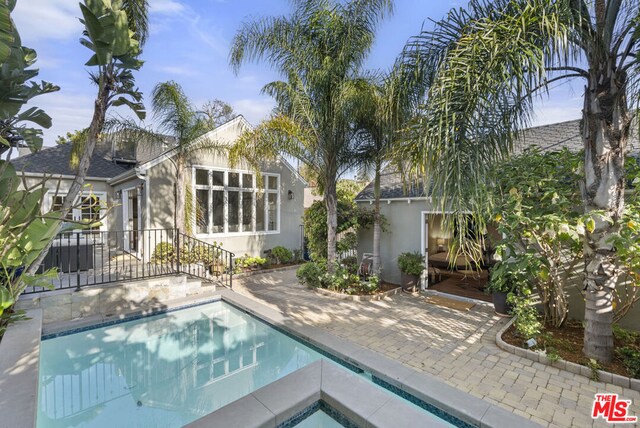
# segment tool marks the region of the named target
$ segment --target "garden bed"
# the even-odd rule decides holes
[[[402,291],[398,285],[384,282],[381,282],[378,289],[369,294],[348,294],[323,288],[307,286],[311,289],[318,293],[323,295],[337,298],[342,300],[363,301],[380,300],[388,296],[394,295]]]
[[[234,278],[241,278],[254,275],[285,271],[293,269],[296,269],[305,262],[300,262],[298,263],[288,264],[272,265],[268,268],[253,268],[244,270],[238,273],[234,273]]]
[[[612,383],[636,390],[640,390],[640,380],[636,377],[640,368],[640,334],[618,328],[614,328],[614,345],[616,350],[612,362],[607,364],[593,363],[582,352],[584,337],[584,329],[580,321],[568,320],[562,328],[545,326],[540,334],[536,337],[537,345],[529,349],[511,321],[498,334],[498,345],[503,349],[539,362],[548,364],[604,382]],[[635,360],[632,355],[635,350],[636,354]]]

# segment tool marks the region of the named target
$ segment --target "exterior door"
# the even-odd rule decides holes
[[[141,226],[140,209],[140,203],[139,192],[137,188],[122,190],[123,222],[124,235],[124,250],[133,253],[138,253],[139,249],[139,243]]]

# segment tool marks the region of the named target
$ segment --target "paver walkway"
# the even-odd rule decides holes
[[[495,334],[507,321],[495,315],[491,306],[476,305],[471,311],[463,312],[429,304],[424,299],[400,293],[382,301],[360,302],[346,301],[319,295],[298,284],[293,270],[269,274],[256,275],[234,281],[234,291],[250,297],[304,324],[316,326],[401,362],[410,367],[436,376],[454,387],[491,402],[546,426],[575,427],[610,426],[601,419],[594,422],[590,416],[595,392],[613,392],[633,401],[630,414],[640,416],[640,392],[599,382],[502,351],[495,344]]]

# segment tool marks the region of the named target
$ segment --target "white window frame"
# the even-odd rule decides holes
[[[43,213],[49,212],[53,205],[53,197],[61,197],[66,198],[69,192],[54,191],[48,190],[42,206]],[[102,207],[106,208],[108,203],[107,192],[99,191],[93,191],[89,192],[82,192],[78,197],[79,199],[93,195],[99,198]],[[94,242],[96,238],[84,233],[84,230],[80,229],[75,229],[66,233],[80,234],[80,239],[83,241],[90,237]],[[102,220],[98,232],[108,232],[108,213]],[[72,218],[75,222],[81,220],[81,208],[74,208],[72,210]]]
[[[195,236],[199,238],[205,238],[266,235],[280,234],[281,204],[281,176],[277,173],[261,172],[263,179],[263,188],[257,189],[257,174],[253,171],[201,165],[192,165],[192,196],[193,212],[195,212],[197,200],[196,190],[208,190],[208,201],[209,207],[208,230],[205,234],[197,232],[197,225],[194,218],[192,222],[192,230],[196,231]],[[223,191],[223,232],[213,233],[211,229],[213,222],[212,191]],[[238,205],[238,218],[240,231],[234,232],[229,232],[228,192],[239,192]],[[251,231],[243,231],[243,193],[253,193]],[[265,193],[264,211],[265,231],[256,231],[256,222],[257,202],[256,193]],[[269,218],[268,213],[268,194],[277,194],[276,209],[276,230],[267,231]],[[229,173],[239,173],[240,183],[242,187],[242,174],[252,174],[252,188],[234,187],[229,187]],[[203,185],[196,184],[196,169],[208,170],[208,185]],[[223,186],[212,186],[212,175],[214,171],[223,173]],[[268,190],[268,177],[277,177],[277,186],[275,190]]]

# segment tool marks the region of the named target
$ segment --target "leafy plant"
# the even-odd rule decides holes
[[[358,260],[356,256],[350,256],[343,258],[340,262],[341,266],[345,268],[350,273],[354,274],[358,272]]]
[[[534,306],[530,303],[529,295],[519,296],[513,293],[509,293],[508,300],[512,307],[512,314],[516,317],[514,323],[517,332],[526,340],[533,338],[540,334],[542,326],[542,324],[539,319],[538,313]]]
[[[401,272],[409,275],[420,276],[424,269],[424,259],[422,255],[418,252],[403,252],[398,257],[398,266]]]
[[[546,356],[548,361],[552,363],[559,361],[561,358],[560,354],[558,352],[555,348],[547,348],[546,351]]]
[[[234,259],[234,273],[240,273],[247,270],[263,268],[262,267],[269,261],[265,258],[259,257],[260,256],[254,257],[250,256],[246,253],[244,256]]]
[[[296,276],[302,285],[306,285],[310,287],[322,287],[322,278],[327,274],[326,266],[326,262],[308,262],[299,267],[296,272]]]
[[[587,366],[590,370],[591,372],[590,379],[596,382],[599,381],[599,371],[602,368],[599,363],[596,359],[590,358],[587,362]]]
[[[151,259],[152,263],[160,264],[169,263],[174,263],[176,255],[174,247],[171,243],[165,242],[161,242],[156,245],[152,253]]]
[[[271,254],[274,258],[277,264],[286,264],[292,261],[293,257],[292,252],[288,249],[282,246],[276,246],[271,250]]]
[[[628,372],[630,377],[636,378],[640,378],[640,348],[635,347],[631,346],[626,346],[615,349],[617,354],[626,368]]]

